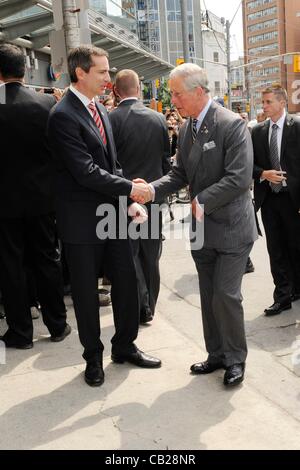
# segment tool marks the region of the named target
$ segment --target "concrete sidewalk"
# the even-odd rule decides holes
[[[83,381],[84,364],[71,302],[68,297],[68,317],[73,330],[63,343],[51,343],[41,320],[34,320],[35,341],[33,350],[24,351],[9,349],[6,353],[6,364],[0,365],[1,410],[0,423],[0,449],[149,449],[153,450],[200,449],[300,449],[300,376],[300,329],[300,301],[293,304],[293,308],[274,318],[262,317],[263,309],[272,303],[273,288],[265,245],[265,240],[261,238],[255,245],[251,257],[255,265],[255,273],[245,275],[243,289],[246,325],[249,350],[245,382],[239,387],[228,391],[222,384],[223,370],[207,376],[193,376],[189,374],[190,364],[206,358],[202,330],[197,277],[189,251],[182,240],[165,240],[161,263],[161,290],[156,316],[152,325],[141,326],[137,344],[143,350],[162,358],[163,368],[155,370],[140,369],[128,364],[118,365],[110,362],[110,339],[114,333],[111,307],[101,308],[101,321],[105,351],[104,361],[106,380],[101,388],[90,388]],[[0,335],[6,330],[5,320],[0,320]],[[174,222],[174,232],[180,231],[182,224]],[[177,207],[177,220],[181,216]],[[168,237],[168,225],[164,230]]]

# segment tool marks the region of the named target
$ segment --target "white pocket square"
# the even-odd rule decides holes
[[[203,146],[203,151],[206,151],[212,149],[216,147],[216,145],[214,141],[212,141],[205,143]]]

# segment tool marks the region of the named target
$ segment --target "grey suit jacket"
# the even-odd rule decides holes
[[[250,243],[257,239],[257,232],[253,206],[249,188],[252,182],[253,160],[253,151],[250,134],[247,129],[245,122],[236,114],[213,102],[210,107],[203,121],[194,144],[192,142],[190,119],[185,123],[180,132],[178,142],[177,163],[169,174],[154,182],[155,198],[159,200],[168,194],[176,191],[186,185],[190,185],[191,201],[197,196],[200,203],[204,205],[204,247],[218,249],[233,249]]]

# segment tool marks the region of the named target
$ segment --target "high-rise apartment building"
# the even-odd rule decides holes
[[[107,4],[106,0],[89,0],[89,4],[90,8],[103,14],[107,14]]]
[[[190,61],[206,68],[208,73],[212,95],[223,96],[226,90],[227,69],[225,64],[226,60],[226,43],[223,25],[220,18],[209,12],[205,12],[201,11],[200,0],[187,0],[188,30]],[[174,65],[177,65],[177,60],[183,58],[182,30],[181,17],[181,9],[180,0],[136,0],[138,23],[138,33],[139,37],[150,49],[155,54]],[[204,64],[201,59],[203,56]]]
[[[243,0],[244,41],[245,53],[245,63],[249,64],[246,68],[246,84],[251,102],[253,113],[261,106],[261,90],[272,83],[279,83],[287,89],[289,98],[289,112],[293,113],[300,112],[300,105],[295,98],[297,86],[300,89],[300,72],[294,72],[294,56],[288,54],[300,52],[300,0]]]

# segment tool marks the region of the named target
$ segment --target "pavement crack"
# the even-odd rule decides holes
[[[186,298],[185,296],[181,295],[180,295],[178,291],[174,290],[167,285],[163,282],[161,280],[161,285],[162,285],[170,292],[174,294],[174,295],[188,304],[194,307],[199,309],[200,307],[187,299]]]

